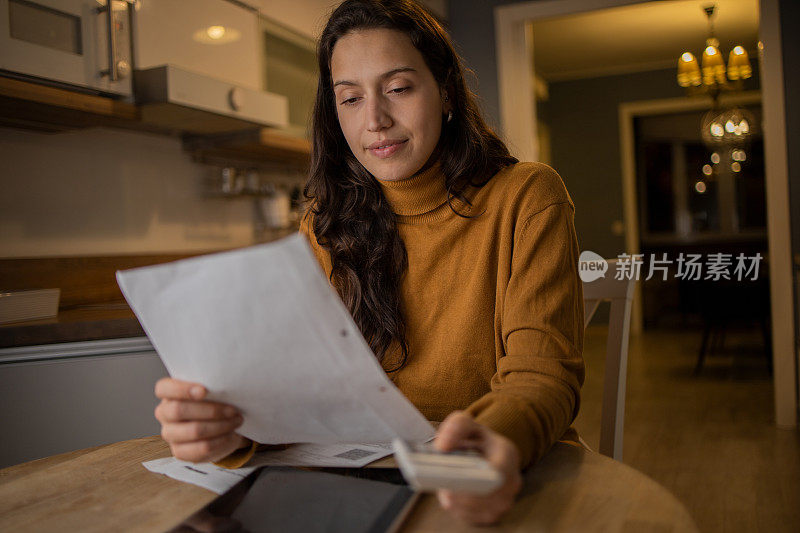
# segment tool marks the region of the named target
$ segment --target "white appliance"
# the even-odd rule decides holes
[[[80,87],[98,92],[132,96],[131,70],[130,15],[134,7],[126,2],[114,2],[111,13],[95,0],[0,0],[0,68],[3,74]],[[108,31],[109,19],[113,19],[112,32]]]
[[[262,126],[286,127],[288,123],[288,105],[286,97],[261,90],[263,76],[262,55],[263,40],[259,30],[258,10],[240,0],[0,0],[0,74],[71,86],[134,100],[141,110],[141,120],[146,123],[189,133],[222,133]],[[110,15],[106,7],[109,1],[113,4]],[[111,17],[113,32],[107,32]]]

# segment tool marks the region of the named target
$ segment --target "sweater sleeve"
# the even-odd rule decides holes
[[[257,442],[247,439],[250,443],[249,446],[241,448],[233,452],[227,456],[214,463],[217,466],[229,469],[235,469],[243,467],[254,455],[259,445]]]
[[[578,276],[578,245],[574,227],[574,211],[569,201],[549,205],[522,222],[515,231],[509,279],[502,307],[502,336],[505,353],[497,359],[497,371],[490,381],[491,390],[467,408],[477,421],[507,437],[518,446],[523,468],[536,462],[567,430],[578,411],[580,389],[584,379],[584,364],[582,355],[584,327],[582,285]]]

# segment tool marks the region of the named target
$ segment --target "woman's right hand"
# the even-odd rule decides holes
[[[162,400],[155,410],[155,416],[162,425],[161,436],[169,445],[174,457],[178,459],[193,462],[210,462],[217,461],[229,455],[236,450],[247,446],[249,441],[234,431],[242,424],[243,418],[236,408],[231,405],[205,400],[207,389],[199,384],[168,378],[159,379],[155,387],[155,395]]]

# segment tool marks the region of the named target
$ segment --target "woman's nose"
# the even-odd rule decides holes
[[[390,116],[380,99],[373,99],[372,101],[367,103],[366,110],[367,115],[366,118],[368,131],[379,131],[392,125],[392,121]]]

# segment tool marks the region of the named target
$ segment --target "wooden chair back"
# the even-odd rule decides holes
[[[583,282],[583,286],[586,327],[602,301],[611,301],[606,353],[603,392],[599,452],[618,461],[622,461],[627,362],[631,307],[635,284],[635,279],[616,279],[617,265],[618,260],[607,260],[609,265],[604,277],[590,282]]]

